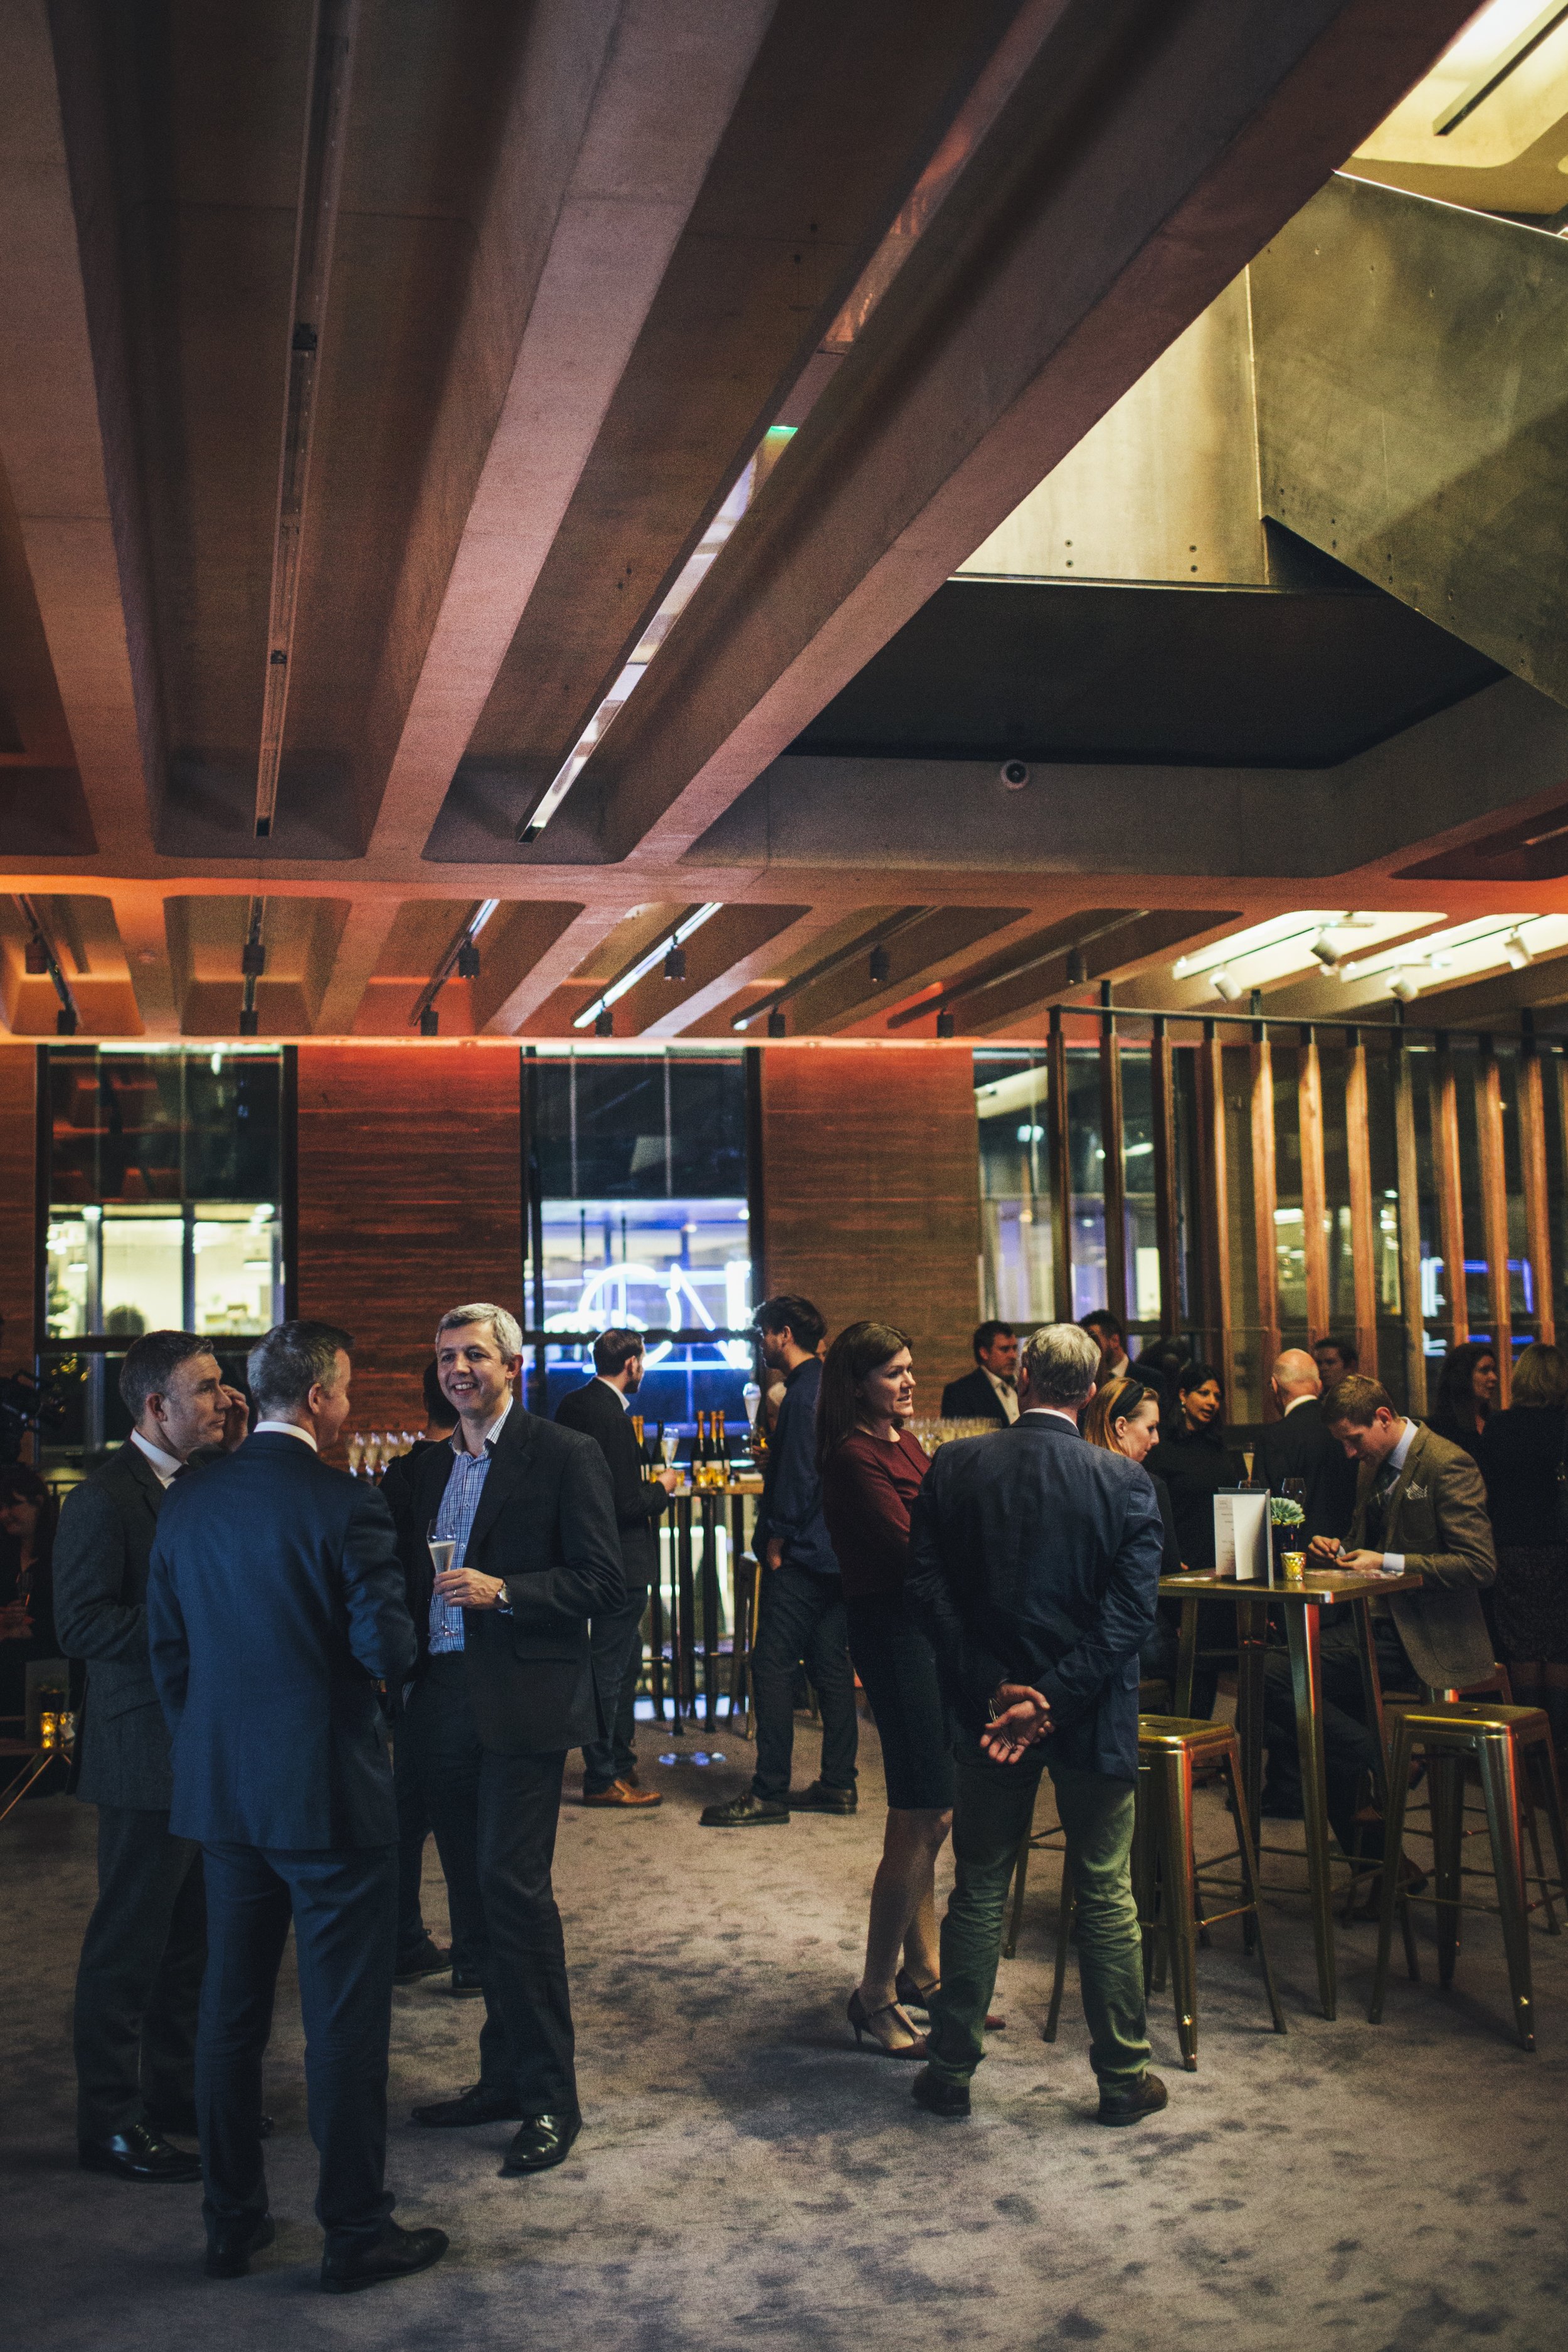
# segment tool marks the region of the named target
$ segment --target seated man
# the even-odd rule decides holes
[[[1384,1687],[1452,1689],[1482,1679],[1492,1670],[1491,1644],[1478,1593],[1495,1579],[1495,1559],[1480,1473],[1469,1455],[1429,1429],[1398,1414],[1381,1384],[1353,1373],[1336,1383],[1321,1400],[1323,1427],[1361,1466],[1349,1538],[1314,1536],[1309,1554],[1313,1563],[1362,1572],[1419,1573],[1425,1581],[1420,1591],[1400,1591],[1373,1603],[1378,1667]],[[1351,1851],[1360,1780],[1380,1765],[1375,1731],[1365,1722],[1356,1638],[1348,1608],[1324,1612],[1321,1653],[1327,1811],[1342,1847]],[[1289,1665],[1282,1651],[1271,1650],[1265,1664],[1265,1736],[1270,1747],[1294,1751],[1296,1737]],[[1371,1858],[1382,1853],[1381,1826],[1373,1822],[1363,1833],[1363,1851]]]

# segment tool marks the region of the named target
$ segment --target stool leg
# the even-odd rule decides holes
[[[1537,1751],[1541,1766],[1542,1785],[1548,1822],[1552,1832],[1557,1864],[1557,1885],[1564,1905],[1568,1907],[1568,1836],[1565,1832],[1562,1791],[1554,1749],[1550,1738],[1542,1742]]]
[[[1158,1911],[1159,1887],[1154,1858],[1156,1841],[1153,1815],[1152,1775],[1148,1762],[1140,1761],[1135,1791],[1135,1811],[1131,1868],[1133,1895],[1141,1927],[1145,1997],[1152,1988],[1162,1929]],[[1159,1981],[1163,1988],[1164,1978],[1161,1969]]]
[[[1530,1846],[1535,1883],[1540,1884],[1548,1933],[1559,1937],[1562,1931],[1552,1894],[1552,1881],[1545,1872],[1538,1828],[1535,1787],[1529,1749],[1522,1758],[1523,1768],[1521,1776],[1521,1792],[1524,1809],[1524,1825]]]
[[[1232,1749],[1224,1759],[1235,1801],[1243,1883],[1247,1906],[1246,1922],[1253,1929],[1275,2031],[1282,2035],[1288,2030],[1280,2007],[1261,1918],[1258,1867],[1252,1842],[1243,1776],[1238,1768],[1239,1750]]]
[[[1163,1903],[1169,1925],[1167,1938],[1177,2031],[1185,2071],[1196,2071],[1197,2035],[1195,1979],[1196,1932],[1194,1879],[1192,1770],[1190,1759],[1184,1752],[1162,1758],[1155,1775],[1161,1799],[1159,1818]]]
[[[1521,2045],[1528,2053],[1534,2050],[1531,1974],[1525,1897],[1520,1795],[1513,1739],[1507,1737],[1484,1738],[1480,1744],[1479,1767],[1492,1849],[1493,1864],[1508,1963],[1516,2030]]]
[[[1377,1954],[1368,2021],[1382,2022],[1389,1967],[1394,1913],[1398,1896],[1399,1869],[1410,1762],[1413,1746],[1403,1720],[1395,1735],[1394,1766],[1389,1780],[1384,1831],[1384,1854]],[[1405,1920],[1407,1958],[1411,1954],[1407,1913]]]
[[[1064,1856],[1063,1873],[1058,1904],[1058,1920],[1052,1992],[1042,2039],[1048,2042],[1056,2041],[1064,1990],[1069,1936],[1076,1908],[1076,1899],[1069,1871]]]
[[[1177,1718],[1191,1717],[1197,1644],[1198,1604],[1194,1595],[1184,1594],[1181,1604],[1174,1710]]]
[[[1463,1836],[1464,1763],[1459,1756],[1429,1754],[1427,1774],[1434,1848],[1434,1870],[1440,1984],[1447,1989],[1452,1984],[1459,1943],[1461,1841]]]

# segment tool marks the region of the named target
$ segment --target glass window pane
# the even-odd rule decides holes
[[[275,1055],[214,1053],[209,1056],[187,1056],[185,1079],[184,1188],[187,1198],[247,1203],[276,1198],[279,1188],[280,1062]]]
[[[47,1289],[46,1328],[49,1338],[69,1338],[85,1334],[89,1328],[88,1320],[89,1268],[88,1221],[82,1217],[50,1217],[47,1238]]]
[[[183,1270],[184,1223],[182,1216],[110,1212],[103,1219],[102,1328],[106,1334],[130,1339],[152,1329],[183,1328]]]
[[[281,1234],[272,1202],[256,1204],[200,1202],[195,1207],[193,1230],[195,1329],[213,1336],[259,1334],[281,1318]]]

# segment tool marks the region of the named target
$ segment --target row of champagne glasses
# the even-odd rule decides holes
[[[357,1432],[347,1442],[346,1452],[351,1474],[357,1477],[363,1475],[374,1480],[392,1459],[409,1453],[418,1439],[418,1433],[387,1431],[384,1433],[372,1432],[367,1434]]]

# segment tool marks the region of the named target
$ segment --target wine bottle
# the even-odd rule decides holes
[[[721,1410],[714,1412],[712,1419],[715,1484],[721,1487],[728,1485],[730,1475],[730,1462],[724,1414]]]
[[[639,1413],[635,1413],[630,1416],[631,1426],[639,1458],[643,1458],[645,1448],[645,1427],[644,1417]]]

